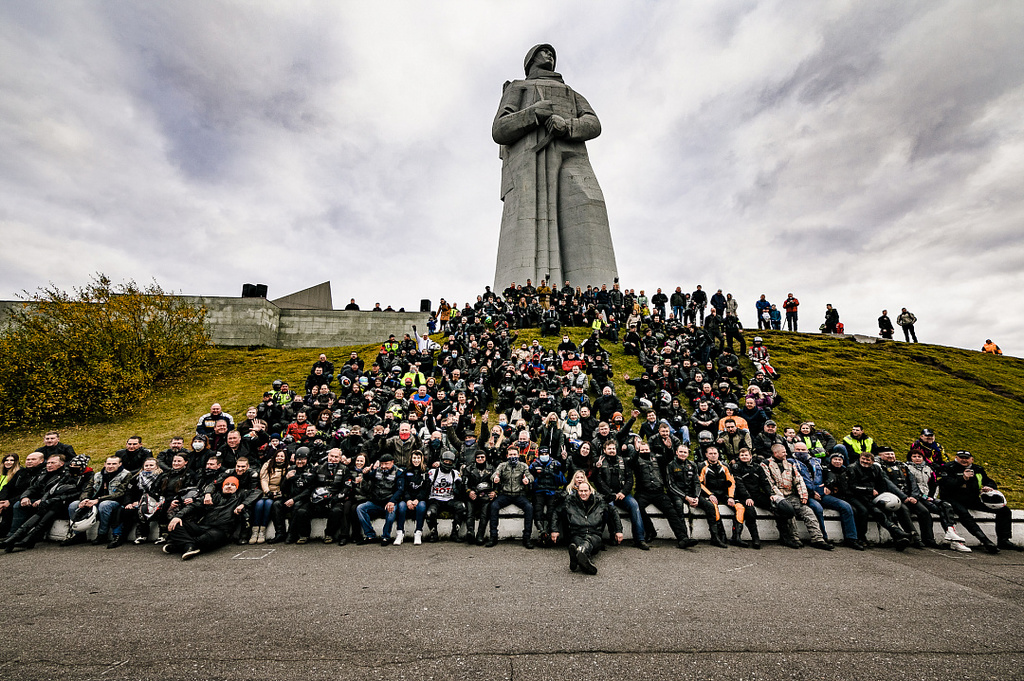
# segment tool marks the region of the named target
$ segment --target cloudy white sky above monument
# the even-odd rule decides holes
[[[761,292],[779,305],[790,290],[801,299],[802,330],[817,329],[827,302],[837,306],[849,331],[874,335],[882,307],[894,318],[905,305],[918,315],[921,340],[974,348],[991,336],[1009,353],[1024,355],[1024,321],[1018,313],[1024,280],[1024,2],[855,2],[233,3],[7,2],[0,5],[0,229],[0,299],[51,282],[71,288],[98,271],[193,294],[238,295],[244,282],[267,283],[271,299],[331,279],[337,307],[354,297],[365,308],[376,302],[415,310],[421,298],[463,302],[492,281],[501,211],[498,150],[489,132],[504,80],[522,77],[522,57],[535,42],[552,43],[565,81],[586,97],[602,119],[603,134],[587,146],[605,195],[622,283],[635,289],[722,288],[741,300],[741,321],[754,325],[753,303]]]

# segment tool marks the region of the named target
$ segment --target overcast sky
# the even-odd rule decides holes
[[[492,283],[500,220],[500,161],[489,131],[505,80],[521,78],[524,54],[536,42],[553,43],[565,82],[589,99],[604,130],[587,148],[606,199],[621,281],[634,289],[721,288],[739,298],[742,322],[754,325],[753,303],[761,292],[779,305],[790,290],[801,300],[802,330],[817,329],[827,302],[837,306],[848,331],[875,335],[880,309],[914,311],[920,340],[977,349],[990,336],[1009,354],[1024,354],[1024,3],[1011,1],[547,2],[41,2],[7,0],[0,13],[0,299],[53,282],[62,287],[81,285],[96,271],[192,294],[239,295],[243,282],[267,283],[271,299],[331,279],[336,308],[354,298],[366,309],[376,301],[417,310],[419,298],[463,301]]]

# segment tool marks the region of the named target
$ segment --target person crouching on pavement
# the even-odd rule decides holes
[[[594,554],[603,549],[602,532],[609,514],[617,517],[617,511],[606,503],[592,488],[589,482],[584,480],[578,484],[575,494],[568,496],[561,510],[563,521],[569,536],[568,552],[570,570],[574,572],[580,569],[591,575],[597,574],[597,568],[593,563]],[[559,532],[553,532],[551,537],[553,542],[558,542]]]
[[[168,528],[169,532],[168,541],[162,548],[163,552],[168,554],[182,552],[182,560],[189,560],[202,552],[210,552],[227,544],[237,525],[244,522],[243,515],[246,509],[243,494],[239,492],[239,479],[230,474],[221,484],[221,490],[213,492],[210,496],[210,502],[188,504],[169,521]]]

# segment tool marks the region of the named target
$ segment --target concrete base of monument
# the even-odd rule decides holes
[[[499,518],[499,539],[521,538],[523,531],[522,513],[514,507],[510,507],[502,512]],[[708,524],[702,512],[696,510],[685,517],[690,536],[700,540],[710,539]],[[758,530],[761,540],[775,540],[780,537],[774,519],[767,511],[759,510]],[[843,536],[838,513],[827,509],[824,513],[826,535],[834,541],[841,541]],[[668,523],[660,512],[651,507],[651,519],[660,539],[670,539],[674,536]],[[981,528],[992,540],[996,539],[994,517],[991,513],[973,513]],[[1013,540],[1024,545],[1024,511],[1015,509],[1012,513],[1013,519]],[[888,533],[874,523],[869,523],[867,541],[882,543],[889,539]],[[68,522],[62,520],[54,523],[49,536],[52,541],[60,541],[67,536]],[[326,524],[326,519],[318,518],[311,522],[311,538],[319,539],[323,537]],[[731,536],[733,513],[727,506],[720,506],[720,512],[727,534]],[[958,524],[957,532],[965,538],[967,546],[976,546],[981,543]],[[443,517],[438,522],[440,535],[445,538],[450,534],[451,520]],[[620,513],[626,538],[632,540],[632,532],[628,515]],[[375,532],[379,536],[383,530],[384,519],[376,519],[373,524]],[[945,531],[936,520],[934,530],[936,538],[940,540]],[[415,521],[407,520],[405,530],[410,537],[415,528]],[[806,528],[798,522],[802,537],[807,538]],[[274,527],[267,527],[268,538],[274,538]],[[95,525],[88,533],[89,539],[95,538],[96,530]],[[148,539],[153,540],[157,538],[157,531],[153,528]],[[749,539],[749,532],[745,528],[743,539]],[[129,539],[135,539],[133,532]],[[536,527],[533,534],[537,535]]]

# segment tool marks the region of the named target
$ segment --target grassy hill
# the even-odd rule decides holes
[[[840,438],[858,423],[877,441],[904,453],[923,427],[933,428],[948,452],[968,448],[993,475],[1015,507],[1024,506],[1024,471],[1020,443],[1020,425],[1024,410],[1024,360],[932,345],[899,343],[861,344],[849,338],[779,332],[760,332],[782,374],[776,385],[787,401],[774,414],[781,427],[811,420]],[[191,433],[198,418],[216,401],[240,420],[274,379],[281,378],[300,388],[320,350],[233,349],[215,348],[189,381],[165,387],[120,419],[111,422],[62,425],[62,440],[97,460],[122,447],[130,434],[141,434],[144,444],[155,450],[164,448],[171,436]],[[0,432],[0,452],[28,453],[41,443],[45,427]],[[624,371],[634,375],[640,370],[634,359],[622,355],[620,346],[610,346],[617,390],[624,404],[629,405],[634,392],[621,378]],[[355,349],[370,365],[378,345],[321,349],[337,363]],[[570,335],[579,343],[586,337],[586,329],[570,329]],[[523,330],[519,339],[531,340],[539,336],[535,330]],[[747,332],[747,342],[756,334]]]

